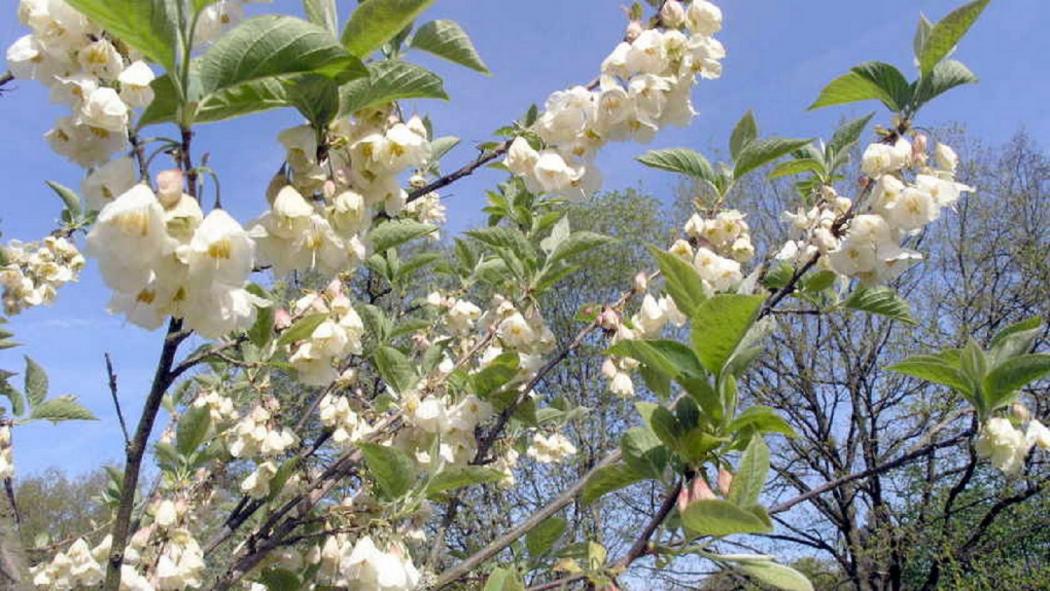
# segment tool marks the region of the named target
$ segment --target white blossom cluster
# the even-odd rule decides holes
[[[309,293],[295,302],[292,312],[297,316],[323,314],[328,316],[312,332],[308,338],[293,344],[289,361],[296,368],[299,381],[308,385],[327,386],[340,377],[340,373],[334,365],[350,354],[360,355],[362,351],[361,340],[366,330],[361,318],[351,305],[351,301],[343,292],[341,283],[336,279],[320,294]]]
[[[394,540],[377,545],[370,536],[363,536],[351,543],[347,534],[328,535],[321,547],[317,548],[308,555],[307,562],[319,565],[317,578],[320,583],[342,588],[347,587],[364,591],[411,591],[418,588],[422,577],[415,565],[407,548],[400,541]]]
[[[96,588],[105,578],[105,565],[109,558],[112,544],[112,537],[108,535],[93,549],[83,537],[75,540],[65,552],[58,552],[50,562],[42,562],[30,568],[33,587],[55,591],[67,591]],[[155,591],[160,588],[146,576],[139,572],[138,567],[142,565],[140,551],[144,546],[143,536],[135,536],[125,551],[124,561],[121,568],[120,591]]]
[[[934,166],[928,164],[927,139],[919,133],[912,142],[901,136],[893,144],[877,143],[869,145],[863,154],[862,169],[873,184],[869,209],[848,221],[841,239],[833,231],[835,220],[849,210],[851,202],[826,188],[819,205],[784,216],[795,228],[800,237],[787,243],[776,256],[783,261],[804,262],[818,253],[827,255],[823,265],[841,275],[857,279],[866,284],[882,284],[893,280],[922,257],[921,253],[900,245],[906,237],[917,233],[940,216],[942,209],[952,206],[962,193],[974,190],[954,180],[959,158],[950,147],[939,143],[934,150]]]
[[[320,143],[317,132],[306,125],[285,130],[279,137],[287,152],[286,157],[291,174],[291,185],[279,186],[288,180],[281,174],[272,191],[271,208],[249,226],[258,244],[260,263],[271,266],[279,276],[294,271],[316,270],[331,275],[350,270],[366,258],[368,253],[367,232],[377,211],[393,217],[403,210],[408,196],[398,178],[402,172],[423,165],[431,154],[428,133],[420,117],[413,117],[406,122],[388,118],[382,113],[342,119],[328,128],[325,144]],[[425,205],[416,205],[416,214],[422,212]],[[429,212],[431,219],[444,212]],[[319,159],[319,148],[328,152]]]
[[[319,410],[321,423],[327,428],[332,430],[332,440],[336,445],[347,446],[361,440],[373,430],[370,424],[353,409],[349,397],[330,394],[325,394],[320,403]]]
[[[234,405],[234,401],[229,397],[225,396],[218,390],[211,390],[197,396],[191,406],[198,408],[208,407],[211,421],[214,425],[222,425],[239,418],[239,415]]]
[[[23,243],[15,240],[0,248],[0,284],[3,288],[2,300],[5,315],[17,314],[30,307],[53,303],[58,287],[76,280],[86,261],[73,242],[64,237],[51,235],[36,243]]]
[[[989,459],[993,466],[1008,476],[1017,475],[1023,467],[1028,454],[1035,445],[1044,450],[1050,449],[1050,430],[1036,419],[1029,420],[1025,430],[1017,428],[1009,418],[993,417],[985,422],[975,443],[975,449],[980,457]]]
[[[580,198],[598,189],[601,184],[601,175],[594,161],[597,151],[608,142],[630,140],[647,143],[660,128],[669,125],[686,126],[696,113],[690,99],[696,77],[717,78],[722,74],[720,61],[725,55],[724,46],[712,36],[721,29],[722,15],[719,8],[706,0],[693,0],[687,3],[673,1],[667,2],[661,15],[662,27],[644,30],[636,21],[628,28],[627,40],[619,44],[603,62],[599,81],[595,87],[578,86],[554,93],[547,99],[544,110],[530,130],[535,137],[518,136],[510,145],[505,162],[508,169],[525,180],[527,188],[533,192],[551,193],[568,198]]]
[[[277,403],[275,399],[269,399],[266,405],[257,405],[235,425],[228,435],[230,439],[229,452],[235,458],[275,457],[298,443],[299,439],[291,429],[277,424],[275,415]]]
[[[46,137],[55,151],[86,168],[101,165],[125,146],[132,109],[144,107],[151,103],[154,95],[150,85],[155,76],[149,66],[134,51],[115,41],[63,0],[20,0],[18,11],[20,21],[31,29],[31,33],[17,40],[7,51],[7,61],[15,78],[35,80],[49,87],[52,101],[70,106],[72,113],[60,119]]]
[[[671,253],[691,263],[697,271],[706,292],[711,293],[730,290],[743,280],[741,263],[747,262],[754,256],[749,227],[745,220],[745,215],[737,210],[729,209],[720,212],[708,220],[696,213],[685,224],[685,232],[690,240],[678,240],[670,248]]]
[[[111,312],[125,314],[130,321],[149,330],[159,327],[169,315],[184,320],[185,326],[208,338],[216,338],[231,331],[249,328],[255,319],[257,306],[267,306],[267,301],[251,294],[245,287],[254,264],[255,244],[238,222],[222,209],[214,209],[205,217],[196,199],[181,192],[181,183],[173,183],[173,187],[160,180],[161,191],[156,194],[147,184],[139,184],[103,207],[86,241],[86,252],[97,259],[104,281],[115,292],[108,306]]]
[[[0,480],[8,479],[13,477],[15,468],[12,447],[12,435],[11,426],[5,423],[0,425]]]
[[[418,393],[410,392],[403,396],[402,409],[412,427],[399,432],[394,444],[412,455],[420,465],[429,466],[435,462],[464,465],[473,459],[476,450],[475,427],[493,415],[492,405],[470,394],[457,403],[445,396],[432,395],[421,399]],[[435,438],[439,438],[438,458],[432,457],[430,451]]]
[[[560,433],[554,433],[548,436],[541,433],[537,433],[533,435],[530,446],[527,448],[526,455],[538,462],[546,464],[559,463],[574,455],[577,451],[575,447],[567,437]]]

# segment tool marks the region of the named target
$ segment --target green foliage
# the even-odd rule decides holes
[[[370,234],[374,250],[380,253],[392,248],[396,248],[406,243],[430,234],[438,230],[435,226],[408,219],[387,220],[373,228]]]
[[[752,296],[732,294],[718,294],[703,302],[692,315],[692,324],[691,335],[693,348],[704,367],[710,372],[717,375],[721,372],[754,322],[764,300],[764,296]]]
[[[684,148],[673,148],[671,149],[653,150],[639,157],[638,161],[647,166],[686,175],[701,181],[706,181],[713,187],[717,176],[713,168],[706,158],[696,151]]]
[[[304,10],[308,20],[312,23],[326,29],[334,36],[338,34],[339,22],[338,8],[335,0],[303,0]]]
[[[954,48],[978,18],[988,4],[990,0],[975,0],[960,7],[950,13],[922,34],[916,36],[920,41],[916,49],[916,56],[919,62],[920,70],[924,76],[930,74],[936,65],[940,63]]]
[[[342,34],[342,43],[351,54],[364,58],[395,37],[421,13],[432,4],[434,0],[363,0],[352,14]]]
[[[737,557],[722,555],[720,559],[728,562],[731,567],[756,580],[772,587],[786,591],[813,591],[814,587],[807,577],[793,568],[775,563],[771,559],[757,556]]]
[[[790,139],[773,137],[753,140],[745,144],[734,158],[735,164],[732,177],[739,179],[748,173],[761,167],[810,143],[810,139]]]
[[[850,72],[834,80],[825,87],[809,109],[868,100],[879,100],[890,110],[896,112],[903,111],[911,101],[911,86],[900,71],[894,66],[881,62],[867,62],[851,69]]]
[[[358,444],[370,472],[377,483],[383,496],[391,500],[400,498],[407,494],[415,481],[416,471],[414,462],[403,452],[395,448],[372,443],[362,443]]]
[[[46,183],[56,194],[62,201],[66,209],[73,220],[81,216],[82,210],[79,196],[72,190],[54,181],[46,181]]]
[[[730,142],[730,154],[735,161],[739,156],[741,152],[746,146],[757,138],[758,134],[758,128],[753,112],[749,110],[736,125],[731,135]]]
[[[491,73],[481,58],[467,34],[457,22],[450,20],[440,19],[425,24],[417,29],[410,44],[412,48],[423,50],[453,62],[485,74]]]
[[[699,536],[707,536],[722,537],[735,534],[756,533],[769,533],[773,528],[759,515],[754,511],[743,508],[732,502],[720,499],[710,499],[692,502],[681,515],[683,525],[692,533]]]
[[[625,463],[615,463],[596,469],[587,479],[580,496],[580,503],[588,505],[605,495],[645,479],[645,475],[635,470]]]
[[[428,482],[425,492],[429,498],[441,498],[444,493],[472,485],[499,481],[503,475],[499,470],[482,466],[446,466]]]
[[[281,347],[295,343],[309,338],[315,329],[327,319],[329,315],[322,313],[315,313],[304,316],[293,323],[290,327],[283,331],[277,341],[277,346]]]
[[[886,286],[868,287],[860,286],[850,294],[843,304],[847,308],[879,315],[913,325],[918,324],[912,316],[907,301],[900,297],[894,289]]]
[[[482,591],[524,591],[525,587],[520,575],[517,570],[506,567],[496,567],[489,576]]]
[[[0,370],[0,395],[8,398],[11,414],[17,419],[15,424],[22,424],[37,420],[47,420],[56,424],[71,420],[97,420],[94,415],[80,404],[74,396],[64,395],[48,399],[49,381],[46,372],[39,364],[29,357],[25,355],[24,393],[8,381],[15,373]]]
[[[368,76],[360,78],[342,86],[340,90],[340,115],[346,115],[367,108],[384,104],[397,100],[412,98],[427,98],[448,99],[441,78],[422,67],[397,60],[384,60],[367,65]]]
[[[730,488],[727,500],[741,506],[750,506],[758,503],[760,494],[765,484],[770,466],[770,450],[761,437],[753,437],[740,460],[736,473]]]
[[[526,538],[526,547],[530,555],[534,557],[538,557],[548,553],[557,541],[564,533],[567,527],[567,521],[559,516],[554,516],[545,520],[527,533]]]
[[[695,268],[688,262],[677,256],[655,247],[649,247],[650,252],[657,262],[664,279],[664,289],[671,297],[680,311],[688,317],[692,317],[707,298],[701,279]]]
[[[181,456],[188,457],[204,442],[211,428],[211,412],[208,405],[189,408],[179,419],[176,432],[176,449]]]

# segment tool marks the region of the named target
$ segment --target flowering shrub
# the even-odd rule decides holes
[[[922,258],[913,238],[973,189],[956,181],[957,155],[913,126],[918,111],[941,93],[976,79],[950,52],[989,2],[980,0],[962,6],[937,23],[919,22],[914,83],[889,63],[867,62],[827,85],[813,107],[879,99],[893,115],[863,152],[857,193],[841,196],[834,187],[873,116],[845,123],[827,142],[762,136],[750,112],[733,129],[728,163],[713,164],[692,149],[655,150],[638,157],[642,164],[684,175],[700,186],[695,212],[672,244],[651,247],[654,261],[618,299],[580,311],[580,333],[570,342],[557,343],[538,301],[577,269],[573,258],[611,239],[572,229],[561,206],[599,190],[598,151],[610,141],[649,142],[665,125],[687,126],[695,115],[690,96],[696,80],[720,77],[722,12],[708,0],[666,0],[632,5],[627,29],[592,81],[553,93],[481,148],[478,159],[442,176],[442,159],[459,139],[435,136],[428,118],[402,116],[400,98],[446,98],[439,76],[406,60],[420,50],[485,73],[488,69],[460,25],[442,19],[415,26],[431,0],[364,0],[341,27],[334,0],[305,0],[307,20],[271,15],[243,20],[243,0],[20,0],[18,17],[32,31],[7,50],[13,76],[44,83],[69,111],[46,136],[55,151],[87,169],[80,193],[52,184],[65,205],[62,227],[36,244],[9,243],[2,251],[5,314],[48,303],[83,267],[78,238],[112,293],[108,310],[149,331],[166,327],[155,379],[127,448],[126,464],[105,493],[115,513],[109,532],[94,548],[82,537],[23,574],[38,588],[160,590],[197,588],[410,590],[469,584],[495,590],[524,589],[523,576],[616,589],[616,577],[642,557],[698,556],[777,588],[812,589],[805,576],[768,556],[717,553],[711,542],[728,536],[770,533],[775,527],[762,498],[769,468],[768,434],[793,435],[789,423],[765,405],[740,408],[740,379],[776,327],[771,314],[784,300],[810,304],[819,314],[859,311],[912,323],[907,304],[889,284]],[[449,555],[432,504],[443,501],[451,520],[469,487],[523,485],[519,463],[559,464],[578,452],[562,429],[588,409],[542,403],[534,388],[588,338],[603,342],[609,393],[637,400],[638,425],[576,485],[469,557]],[[906,359],[893,370],[947,386],[972,404],[981,426],[974,448],[1006,474],[1018,474],[1034,446],[1048,447],[1048,430],[1016,405],[1018,389],[1050,372],[1050,355],[1030,352],[1039,320],[1007,328],[987,352],[977,345]],[[217,173],[194,159],[194,126],[276,107],[295,107],[306,122],[276,134],[286,153],[254,220],[241,223],[224,210]],[[556,545],[565,528],[559,510],[642,481],[653,481],[664,500],[627,554],[611,560],[595,541],[582,553]],[[782,214],[792,238],[769,252],[757,253],[745,213],[726,204],[739,180],[769,166],[771,177],[797,176],[797,207]],[[457,237],[445,253],[435,244],[446,216],[438,191],[490,162],[511,174],[489,197],[490,224]],[[11,424],[93,418],[70,397],[47,400],[46,374],[29,359],[24,393],[2,379],[13,417],[0,426],[0,476],[13,476]],[[162,404],[174,417],[153,446],[162,478],[151,491],[140,488],[141,465]],[[179,139],[144,138],[142,129],[154,125],[176,126]],[[210,340],[196,352],[179,351],[190,333]],[[528,556],[504,551],[526,535]]]

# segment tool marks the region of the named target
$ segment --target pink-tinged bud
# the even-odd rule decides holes
[[[333,299],[338,297],[343,294],[343,285],[341,281],[337,278],[331,281],[325,289],[326,295]]]
[[[719,491],[724,495],[728,495],[730,490],[734,475],[724,468],[720,468],[718,473],[717,484]]]
[[[412,337],[412,341],[414,346],[419,350],[424,351],[430,347],[431,343],[427,337],[424,333],[415,333]]]
[[[644,271],[640,271],[634,278],[634,290],[639,293],[643,293],[647,290],[648,286],[648,275]]]
[[[704,500],[712,500],[717,498],[714,493],[706,482],[703,477],[699,476],[694,478],[690,495],[692,502]]]
[[[610,308],[605,308],[598,317],[598,324],[603,328],[610,331],[617,330],[620,325],[620,318],[618,313],[614,310]]]
[[[625,31],[625,40],[628,42],[632,42],[638,38],[644,31],[644,29],[641,23],[637,21],[631,21]]]
[[[157,196],[164,207],[169,208],[174,206],[180,200],[183,193],[184,182],[182,170],[177,169],[171,169],[160,172],[157,176],[156,181],[158,189]]]
[[[676,500],[676,507],[680,513],[684,512],[690,503],[690,494],[688,486],[683,486],[680,490]]]
[[[331,180],[326,180],[323,186],[323,194],[325,199],[329,201],[335,197],[337,191],[337,187],[335,183]]]
[[[292,318],[289,312],[285,308],[280,308],[275,311],[274,322],[275,329],[279,330],[283,330],[291,326],[292,322]]]
[[[912,160],[914,165],[918,165],[920,166],[926,163],[927,157],[927,136],[922,133],[918,133],[914,138],[912,145]]]
[[[685,21],[685,10],[681,3],[677,0],[667,0],[662,8],[660,12],[660,17],[663,24],[669,28],[679,28]]]

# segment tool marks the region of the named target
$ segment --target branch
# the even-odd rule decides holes
[[[411,191],[408,195],[407,200],[408,204],[432,192],[447,186],[464,177],[471,175],[478,169],[506,153],[511,143],[510,139],[498,147],[492,150],[484,151],[474,160],[455,171],[439,178],[424,187]]]
[[[123,413],[119,402],[118,393],[117,377],[112,364],[110,355],[108,352],[104,354],[108,378],[108,382],[109,388],[123,435],[125,444],[125,448],[129,448],[131,443]]]

